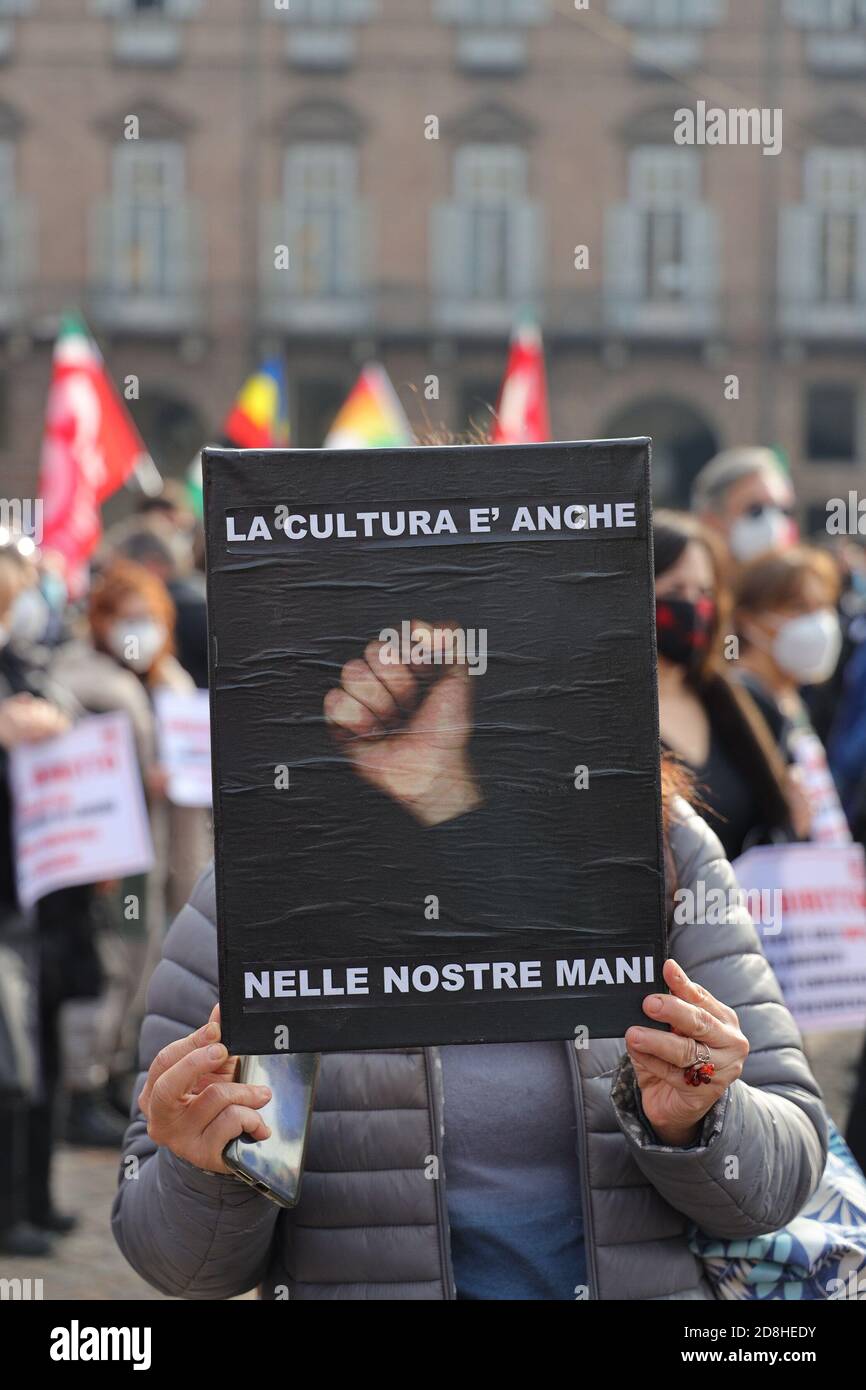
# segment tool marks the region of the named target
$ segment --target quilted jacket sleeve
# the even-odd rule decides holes
[[[263,1277],[280,1208],[236,1180],[198,1170],[151,1140],[137,1102],[148,1067],[161,1048],[206,1023],[217,997],[217,961],[213,876],[212,866],[205,871],[170,930],[148,991],[148,1011],[142,1028],[140,1058],[141,1068],[132,1104],[132,1122],[126,1134],[112,1218],[113,1233],[128,1262],[148,1282],[170,1297],[225,1299],[252,1289]]]
[[[737,882],[716,836],[694,812],[682,803],[670,838],[677,874],[677,888],[696,894],[702,882],[709,903],[721,901],[712,890],[723,890],[726,905],[717,925],[673,924],[669,951],[690,977],[736,1011],[751,1048],[741,1078],[733,1083],[706,1117],[696,1145],[678,1150],[659,1143],[644,1119],[631,1063],[626,1056],[613,1077],[612,1098],[619,1122],[642,1172],[669,1204],[693,1220],[705,1233],[722,1238],[746,1237],[779,1229],[796,1215],[819,1182],[826,1158],[827,1130],[822,1097],[802,1050],[801,1040],[747,911],[729,897]]]

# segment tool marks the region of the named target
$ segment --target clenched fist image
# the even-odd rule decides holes
[[[322,709],[333,735],[358,776],[399,804],[422,824],[429,827],[448,821],[479,806],[481,798],[469,757],[469,742],[472,730],[472,683],[465,659],[444,665],[416,663],[406,651],[398,658],[391,646],[379,640],[369,642],[361,657],[349,661],[341,671],[340,684],[327,692]],[[427,641],[430,649],[450,627],[417,620],[411,624],[413,643]]]

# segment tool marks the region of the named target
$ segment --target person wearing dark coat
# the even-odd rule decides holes
[[[698,806],[732,861],[751,845],[796,837],[803,817],[773,736],[752,699],[732,678],[730,663],[725,660],[724,641],[728,604],[722,578],[721,552],[713,535],[691,516],[659,510],[654,517],[654,541],[660,718],[662,745],[694,774]]]

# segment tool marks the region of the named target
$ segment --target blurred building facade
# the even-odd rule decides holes
[[[135,377],[141,397],[130,404],[160,468],[178,474],[201,443],[214,436],[239,383],[263,352],[281,349],[288,365],[294,442],[316,446],[364,358],[383,360],[413,420],[457,430],[489,418],[514,320],[533,313],[544,332],[556,437],[653,434],[657,495],[664,502],[684,501],[691,475],[716,448],[749,441],[777,445],[788,457],[810,519],[820,524],[826,500],[859,486],[866,447],[866,0],[587,0],[385,0],[0,0],[0,469],[5,493],[33,491],[54,331],[64,306],[83,308],[119,384]],[[783,109],[783,151],[771,156],[755,146],[675,144],[675,111],[701,101],[712,107]]]

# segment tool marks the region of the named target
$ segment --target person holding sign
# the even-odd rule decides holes
[[[21,638],[34,635],[21,625],[22,603],[35,588],[36,574],[33,564],[11,545],[0,548],[0,1136],[0,1252],[11,1255],[38,1256],[51,1253],[49,1230],[63,1234],[74,1221],[54,1209],[49,1187],[53,1139],[51,1110],[58,1069],[57,1016],[60,1001],[48,985],[58,977],[57,955],[68,975],[78,967],[75,955],[88,956],[84,927],[88,907],[79,894],[52,894],[30,911],[23,910],[17,891],[9,760],[14,749],[52,739],[70,727],[70,705],[34,663]],[[52,930],[59,917],[64,921],[61,935]]]
[[[720,929],[674,926],[663,980],[671,993],[647,992],[643,1012],[663,1028],[629,1027],[624,1039],[561,1042],[325,1054],[312,1126],[308,1168],[298,1208],[284,1211],[228,1174],[221,1152],[240,1133],[263,1139],[268,1091],[241,1085],[218,1032],[214,875],[207,871],[171,931],[151,986],[140,1052],[145,1065],[125,1154],[136,1161],[137,1182],[120,1181],[113,1212],[114,1233],[127,1259],[143,1277],[170,1296],[225,1299],[260,1284],[263,1298],[517,1299],[700,1299],[714,1296],[688,1243],[689,1221],[720,1237],[747,1237],[782,1226],[794,1216],[820,1180],[826,1156],[825,1113],[795,1030],[744,908],[732,904]],[[347,665],[325,702],[325,714],[359,777],[424,826],[469,825],[481,799],[465,754],[469,692],[465,670],[419,682],[411,669],[385,669],[378,643]],[[666,839],[673,878],[681,888],[720,890],[735,903],[733,875],[716,838],[679,795],[676,773],[664,770]],[[385,748],[385,728],[403,734],[400,753]]]
[[[144,990],[158,956],[167,925],[184,901],[210,853],[205,814],[200,808],[174,807],[166,797],[166,777],[158,762],[155,701],[160,691],[192,691],[192,681],[172,655],[173,604],[162,581],[142,566],[125,559],[113,559],[95,581],[89,597],[90,642],[71,642],[58,654],[52,668],[55,678],[73,691],[83,706],[93,714],[124,710],[133,725],[156,862],[149,874],[132,874],[106,885],[101,898],[106,924],[100,936],[100,947],[109,986],[100,1000],[83,1001],[67,1012],[67,1049],[74,1081],[93,1073],[114,1097],[128,1099],[129,1078],[134,1074],[136,1033],[144,1010]],[[93,1130],[92,1105],[77,1087],[72,1118],[77,1120],[71,1137],[86,1139]],[[105,1125],[109,1141],[113,1126]]]

